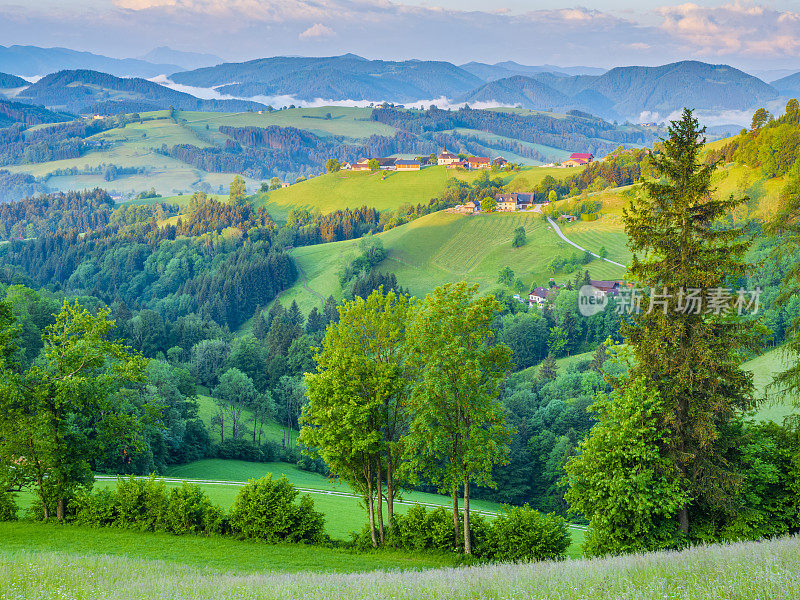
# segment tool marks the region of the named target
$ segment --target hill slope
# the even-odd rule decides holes
[[[461,280],[479,284],[482,293],[495,288],[499,271],[509,265],[527,286],[545,284],[551,276],[548,266],[555,256],[569,257],[579,251],[559,239],[549,226],[536,213],[499,213],[491,215],[464,216],[440,211],[378,235],[387,251],[387,258],[380,266],[380,270],[396,274],[399,284],[418,297],[423,297],[437,286]],[[354,258],[357,253],[357,241],[353,240],[298,248],[291,251],[300,272],[300,278],[296,285],[283,293],[280,298],[283,305],[295,299],[304,311],[319,305],[328,295],[341,296],[337,272],[340,266]],[[593,278],[610,279],[623,277],[624,269],[596,259],[587,266]],[[525,227],[528,241],[525,246],[515,249],[510,246],[516,227]],[[561,281],[574,275],[556,274],[556,280]],[[601,234],[597,239],[601,245],[605,243]]]
[[[520,75],[510,77],[491,82],[463,96],[458,100],[469,103],[495,103],[506,106],[517,106],[530,109],[541,110],[564,111],[575,108],[586,108],[575,100],[541,82],[531,78]]]
[[[5,127],[15,123],[21,123],[29,126],[47,123],[64,122],[72,120],[74,117],[68,114],[53,112],[42,107],[23,103],[0,99],[0,127]]]
[[[780,93],[786,95],[796,95],[800,94],[800,72],[784,77],[775,81],[771,82],[771,86],[776,89]]]
[[[26,89],[17,96],[18,100],[81,113],[93,113],[98,106],[104,107],[107,115],[125,111],[133,101],[146,110],[161,109],[171,106],[184,110],[228,111],[260,110],[267,107],[258,103],[238,100],[203,100],[182,92],[173,90],[141,78],[121,78],[101,72],[85,70],[61,71],[48,75]],[[115,102],[121,103],[118,108],[113,107]]]
[[[5,73],[0,73],[0,89],[11,89],[23,87],[29,85],[29,82],[22,78],[17,76]]]

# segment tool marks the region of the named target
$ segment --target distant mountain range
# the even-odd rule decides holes
[[[277,57],[254,60],[241,63],[226,63],[212,67],[176,73],[170,76],[173,82],[198,87],[215,87],[220,93],[245,97],[289,95],[302,100],[328,99],[336,100],[409,102],[461,95],[482,84],[484,80],[448,62],[411,60],[400,62],[364,59],[351,53],[336,57]]]
[[[174,90],[141,78],[120,78],[109,74],[86,70],[62,71],[48,75],[16,95],[14,100],[77,113],[111,115],[126,112],[138,112],[161,109],[171,106],[177,109],[224,112],[241,112],[249,110],[260,110],[266,108],[263,104],[245,100],[206,100]]]
[[[685,61],[656,67],[617,67],[599,76],[585,75],[564,77],[551,73],[539,73],[528,77],[516,76],[491,82],[458,99],[467,102],[499,102],[516,104],[524,108],[562,110],[565,106],[588,111],[606,118],[638,118],[644,113],[665,116],[686,107],[711,111],[734,110],[745,110],[777,98],[780,91],[757,78],[727,65],[713,65],[696,61]]]
[[[777,80],[771,85],[736,68],[688,60],[655,67],[633,66],[605,70],[593,67],[526,66],[510,60],[494,64],[472,62],[458,66],[448,62],[412,60],[400,61],[369,60],[353,54],[329,57],[276,57],[226,64],[214,55],[177,51],[165,46],[150,51],[140,59],[119,59],[61,48],[40,48],[32,46],[0,46],[0,74],[0,90],[15,90],[28,84],[17,77],[50,74],[18,94],[14,99],[70,112],[110,114],[114,111],[140,112],[170,106],[183,109],[232,111],[260,110],[270,103],[278,105],[319,101],[389,102],[398,103],[500,105],[561,112],[575,109],[613,120],[660,120],[686,106],[707,112],[748,111],[785,96],[800,96],[800,72]],[[206,100],[139,78],[123,79],[119,77],[153,77],[167,73],[174,84],[211,89],[232,99]]]
[[[540,73],[550,73],[565,77],[579,75],[601,75],[607,69],[580,66],[574,67],[561,67],[553,65],[527,66],[511,61],[506,61],[494,64],[489,64],[477,62],[472,62],[461,65],[460,67],[487,82],[519,75],[531,76]]]
[[[181,69],[194,69],[216,65],[225,62],[219,57],[214,55],[201,53],[189,52],[175,50],[166,46],[162,46],[152,50],[139,58],[150,63],[179,65]]]
[[[0,72],[10,73],[20,76],[31,77],[42,76],[66,69],[84,69],[95,70],[119,76],[155,77],[159,75],[173,72],[182,68],[176,64],[154,64],[144,60],[129,58],[122,59],[112,58],[87,52],[81,52],[65,48],[45,48],[34,46],[13,45],[8,47],[0,46]]]

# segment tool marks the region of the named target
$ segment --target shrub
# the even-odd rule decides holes
[[[13,521],[17,519],[17,507],[14,494],[7,492],[0,492],[0,521]]]
[[[509,508],[508,512],[496,518],[492,526],[488,552],[490,558],[499,561],[558,560],[565,558],[565,553],[571,542],[571,538],[564,519],[552,513],[544,515],[526,505],[522,507]]]
[[[167,501],[166,487],[162,481],[156,481],[153,475],[146,479],[135,479],[131,477],[127,479],[119,478],[116,492],[118,516],[115,524],[120,527],[145,531],[154,531],[163,528],[163,519]]]
[[[94,493],[88,492],[84,492],[77,494],[73,501],[74,513],[74,522],[81,525],[102,526],[109,526],[114,525],[119,516],[117,496],[116,491],[108,488],[103,488]]]
[[[294,503],[299,494],[285,476],[274,482],[270,474],[258,480],[252,480],[240,490],[234,502],[229,519],[232,532],[243,539],[260,539],[273,543],[279,541],[288,541],[314,543],[322,541],[324,534],[324,516],[314,510],[313,501],[305,495],[298,504]]]
[[[222,533],[225,527],[223,511],[218,507],[213,505],[203,490],[197,485],[183,482],[180,487],[172,489],[169,494],[163,516],[163,523],[166,531],[177,534]]]
[[[214,454],[219,458],[225,459],[242,460],[252,462],[264,462],[264,457],[261,448],[249,441],[241,439],[228,439],[214,448]]]
[[[427,514],[424,523],[424,530],[422,533],[426,540],[426,548],[431,549],[454,551],[458,551],[458,545],[454,537],[454,529],[452,511],[448,511],[442,507],[439,507]]]

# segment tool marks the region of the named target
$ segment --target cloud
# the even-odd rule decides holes
[[[708,56],[743,55],[763,58],[780,56],[787,57],[800,57],[800,15],[791,11],[779,11],[760,5],[736,1],[719,7],[706,7],[691,3],[662,7],[657,11],[662,18],[661,28],[670,35],[689,43],[697,53]]]
[[[298,39],[304,41],[314,41],[328,39],[335,37],[335,31],[332,29],[320,23],[316,23],[298,35]]]

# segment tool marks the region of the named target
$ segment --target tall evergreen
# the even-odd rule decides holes
[[[558,368],[555,358],[552,354],[548,354],[539,369],[538,375],[540,380],[545,381],[551,381],[556,379]]]
[[[727,465],[724,454],[736,441],[722,433],[733,418],[754,406],[752,376],[739,368],[746,350],[758,348],[758,336],[753,323],[730,316],[682,310],[686,302],[679,290],[702,289],[704,295],[737,280],[745,274],[744,255],[749,246],[742,229],[720,227],[719,220],[742,203],[741,199],[715,197],[710,180],[716,164],[703,164],[700,159],[704,131],[687,108],[679,121],[672,122],[661,152],[652,154],[652,163],[661,180],[645,183],[646,193],[634,199],[622,215],[633,256],[629,277],[643,286],[657,291],[660,303],[650,312],[648,296],[642,303],[643,310],[623,325],[622,332],[635,355],[629,381],[640,379],[663,400],[657,420],[665,435],[664,453],[675,463],[681,485],[690,499],[677,511],[679,530],[689,533],[690,514],[723,507],[741,480]]]

